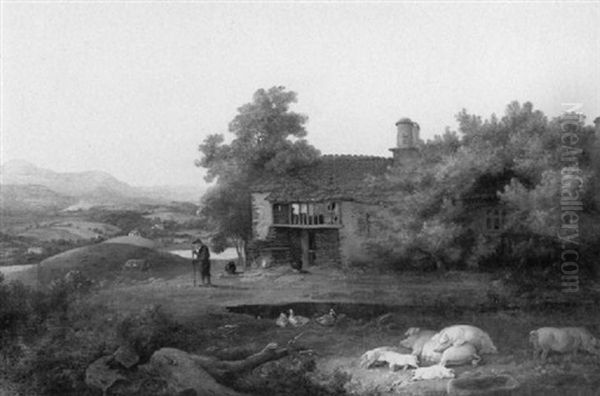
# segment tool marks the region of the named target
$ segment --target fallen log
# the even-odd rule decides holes
[[[260,351],[242,360],[224,361],[212,357],[192,354],[173,348],[163,348],[155,352],[144,369],[153,373],[165,381],[173,394],[184,394],[195,390],[197,396],[210,395],[237,396],[239,393],[221,383],[228,383],[234,378],[267,362],[279,359],[289,354],[289,348],[279,348],[277,344],[271,343]]]
[[[235,378],[267,362],[282,358],[290,353],[293,347],[281,348],[276,343],[270,343],[260,351],[240,360],[222,360],[213,357],[193,354],[174,348],[163,348],[154,352],[147,364],[140,366],[136,374],[128,369],[136,363],[131,365],[128,358],[125,363],[119,362],[120,367],[114,367],[113,363],[120,354],[104,356],[90,365],[86,372],[86,382],[90,387],[100,389],[105,395],[109,389],[114,390],[113,394],[127,394],[128,387],[124,390],[113,389],[119,382],[133,388],[139,387],[143,381],[143,377],[157,379],[164,383],[169,394],[178,395],[214,396],[218,395],[229,396],[238,396],[242,394],[224,385],[234,382]]]
[[[245,359],[233,361],[225,361],[206,356],[194,355],[190,355],[193,361],[209,373],[216,379],[222,381],[228,381],[233,376],[241,374],[269,361],[277,360],[285,356],[289,353],[289,349],[285,348],[280,348],[274,343],[270,343],[259,352],[251,355]]]

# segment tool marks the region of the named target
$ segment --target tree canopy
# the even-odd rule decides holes
[[[204,196],[202,213],[212,231],[214,248],[223,248],[231,242],[235,244],[243,260],[246,244],[251,238],[251,220],[250,189],[251,183],[266,172],[285,173],[293,169],[310,164],[320,155],[319,151],[307,142],[305,125],[308,120],[307,116],[290,110],[291,105],[297,101],[296,93],[280,86],[267,89],[259,89],[254,93],[252,101],[238,108],[238,113],[230,123],[228,130],[234,136],[228,144],[223,134],[211,134],[199,146],[200,157],[195,164],[206,169],[206,181],[216,183]]]
[[[513,102],[507,106],[504,116],[491,115],[487,120],[463,110],[457,115],[458,132],[447,130],[444,135],[436,137],[423,145],[420,158],[411,164],[395,168],[383,179],[374,181],[374,187],[387,192],[388,207],[376,219],[382,231],[369,242],[369,247],[387,259],[399,263],[414,263],[419,258],[435,263],[437,267],[487,264],[526,263],[548,260],[548,253],[559,242],[561,188],[564,188],[564,146],[561,142],[561,126],[558,119],[550,120],[530,103]],[[578,132],[581,150],[579,169],[584,187],[582,197],[585,210],[593,216],[598,210],[595,206],[592,180],[599,176],[591,165],[594,129],[581,125]],[[492,238],[474,231],[480,213],[474,212],[472,202],[486,198],[506,209],[505,223],[497,238]],[[598,233],[590,232],[585,236],[588,247],[599,241]],[[509,243],[511,249],[502,249]]]

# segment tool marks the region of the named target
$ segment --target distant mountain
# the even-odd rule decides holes
[[[126,197],[139,195],[139,192],[132,187],[125,183],[120,181],[108,173],[99,171],[94,171],[61,173],[46,169],[40,168],[33,164],[22,160],[16,160],[5,163],[0,170],[0,177],[1,184],[25,185],[43,185],[60,194],[71,196],[79,196],[88,194],[96,190],[102,191]]]
[[[105,172],[97,171],[75,172],[57,172],[39,167],[29,162],[21,160],[14,160],[6,163],[0,168],[0,180],[3,205],[9,205],[18,204],[18,197],[24,200],[22,205],[17,205],[21,209],[27,206],[26,202],[35,202],[37,206],[42,206],[56,207],[59,203],[72,208],[84,208],[94,206],[129,207],[141,204],[160,204],[172,201],[180,201],[197,202],[203,191],[202,187],[187,186],[134,187]],[[49,201],[44,205],[42,199],[45,190]]]
[[[13,212],[38,212],[59,211],[73,204],[78,199],[59,194],[51,190],[44,186],[38,185],[8,185],[4,184],[0,186],[0,208]]]

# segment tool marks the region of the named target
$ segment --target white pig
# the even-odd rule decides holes
[[[435,366],[424,367],[418,368],[414,370],[412,379],[413,381],[422,380],[442,379],[449,378],[454,378],[455,374],[453,370],[440,365],[433,365]]]
[[[445,366],[457,366],[467,364],[477,365],[481,359],[477,352],[476,348],[470,343],[465,343],[461,345],[454,345],[450,347],[444,351],[441,358],[440,365]]]
[[[422,329],[416,328],[411,328],[404,334],[408,337],[400,341],[400,345],[406,348],[412,349],[412,354],[416,356],[421,356],[424,345],[437,333],[433,330]]]
[[[420,356],[421,362],[435,363],[439,363],[441,361],[442,353],[435,351],[435,347],[437,346],[439,339],[439,333],[437,333],[428,340],[423,346],[422,351]]]
[[[407,337],[409,337],[416,334],[420,333],[423,330],[418,327],[411,327],[407,329],[407,331],[403,334]]]
[[[579,327],[568,327],[562,328],[548,327],[545,327],[529,332],[529,339],[534,349],[533,354],[534,360],[540,354],[542,361],[545,361],[549,352],[552,351],[559,353],[571,353],[576,354],[578,350],[583,350],[595,354],[600,354],[598,350],[598,341],[587,329]]]
[[[479,353],[484,354],[488,353],[491,354],[497,353],[497,349],[493,343],[489,335],[484,331],[474,326],[468,325],[454,325],[442,329],[439,333],[439,338],[436,347],[433,349],[438,352],[442,352],[446,349],[453,345],[461,345],[465,343],[473,344]]]
[[[377,361],[382,352],[388,351],[392,351],[397,352],[396,348],[389,346],[385,346],[383,347],[379,347],[368,351],[363,354],[360,359],[359,363],[360,367],[369,368],[374,365]]]
[[[397,352],[391,351],[382,351],[377,358],[377,362],[387,362],[391,371],[394,371],[398,368],[402,368],[406,369],[408,367],[418,368],[417,356],[410,354],[401,354]]]
[[[600,354],[600,341],[591,334],[586,328],[582,327],[564,327],[563,330],[573,337],[579,339],[580,343],[580,349],[589,353],[594,354]]]

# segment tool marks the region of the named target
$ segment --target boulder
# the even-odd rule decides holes
[[[95,361],[86,369],[85,376],[85,382],[87,386],[91,388],[100,389],[105,394],[114,385],[119,381],[127,381],[127,379],[116,370],[110,367],[109,364],[113,359],[113,355],[108,355],[100,358]]]
[[[124,368],[129,369],[134,366],[139,362],[140,358],[139,356],[131,346],[121,346],[114,352],[113,356],[115,361],[122,365]]]
[[[198,364],[194,356],[178,349],[170,348],[162,348],[154,353],[147,364],[144,369],[152,372],[166,382],[170,394],[178,395],[211,396],[239,396],[239,393],[218,383],[212,375],[211,375]]]

